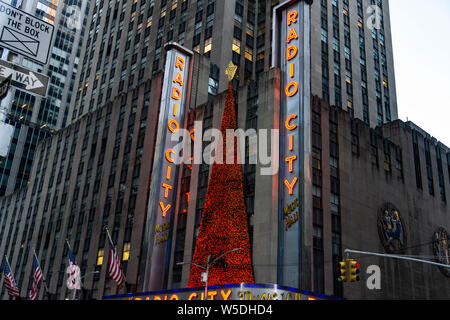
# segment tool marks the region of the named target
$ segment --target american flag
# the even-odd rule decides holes
[[[5,285],[7,289],[9,295],[13,297],[18,297],[19,295],[19,290],[16,285],[15,281],[10,269],[9,265],[7,261],[5,261],[4,266],[4,275]]]
[[[34,253],[33,256],[33,284],[31,290],[30,288],[29,297],[32,300],[36,300],[38,295],[39,285],[43,279],[43,275],[41,271],[36,257]]]
[[[108,268],[108,273],[116,282],[119,289],[121,288],[123,283],[125,282],[125,278],[121,268],[121,264],[120,259],[115,250],[112,242],[110,236],[109,238],[110,252]]]
[[[68,249],[69,265],[68,270],[70,270],[70,275],[68,281],[71,281],[71,285],[72,285],[74,289],[79,290],[81,289],[81,285],[79,276],[80,270],[76,263],[75,257],[72,252],[68,240],[67,241]]]
[[[75,265],[76,265],[76,261],[74,256],[71,250],[69,243],[67,241],[68,246],[68,250],[69,262],[70,266]]]

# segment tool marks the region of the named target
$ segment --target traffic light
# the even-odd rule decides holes
[[[346,282],[348,281],[348,277],[347,262],[345,261],[343,261],[338,263],[339,274],[338,281],[341,282]]]
[[[360,273],[360,263],[354,260],[350,260],[349,263],[350,272],[349,277],[349,281],[352,282],[356,282],[360,281],[359,273]]]

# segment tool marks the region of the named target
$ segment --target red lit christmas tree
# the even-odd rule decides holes
[[[254,277],[251,259],[249,234],[248,233],[247,217],[244,200],[243,187],[242,166],[235,161],[234,164],[213,164],[198,236],[192,263],[206,267],[209,255],[211,262],[226,252],[238,248],[242,249],[225,255],[209,267],[208,285],[218,285],[240,283],[254,283]],[[224,138],[223,149],[223,156],[226,157],[226,129],[236,129],[237,122],[236,120],[235,105],[231,82],[229,82],[221,127],[221,131]],[[188,287],[201,287],[205,285],[201,280],[202,269],[192,265]],[[237,141],[235,141],[234,155],[237,160]]]

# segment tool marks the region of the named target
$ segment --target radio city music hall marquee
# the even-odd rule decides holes
[[[163,286],[162,280],[167,271],[167,267],[165,263],[168,254],[170,254],[168,246],[176,202],[179,171],[179,162],[175,160],[178,155],[177,147],[180,128],[184,127],[185,115],[189,99],[192,68],[192,52],[176,43],[168,43],[165,47],[167,52],[161,100],[160,112],[155,150],[148,210],[147,226],[149,226],[146,233],[148,246],[147,251],[148,253],[145,284],[146,288],[158,289]]]
[[[303,227],[307,224],[305,211],[310,201],[306,195],[309,187],[310,175],[307,171],[310,151],[309,119],[310,115],[310,77],[309,64],[310,54],[309,35],[310,7],[308,2],[289,0],[274,8],[273,65],[279,68],[279,109],[275,108],[275,119],[279,118],[280,138],[280,169],[278,182],[279,224],[279,255],[278,259],[279,271],[278,280],[280,284],[296,287],[300,286],[300,272],[302,243],[304,235],[302,235]]]

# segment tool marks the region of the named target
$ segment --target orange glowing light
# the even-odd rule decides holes
[[[285,160],[289,165],[289,172],[292,173],[293,171],[293,162],[297,160],[297,156],[295,155],[290,157],[289,157]]]
[[[184,86],[183,81],[182,75],[179,72],[173,81],[173,83],[177,83],[181,85],[179,86]]]
[[[197,293],[193,292],[195,293],[190,294],[188,300],[192,300],[196,298],[198,296]]]
[[[290,11],[287,15],[287,25],[289,26],[293,23],[297,23],[298,12],[295,10]]]
[[[168,123],[168,129],[173,133],[177,132],[178,131],[180,127],[177,121],[175,120],[170,120]]]
[[[291,46],[289,46],[286,51],[286,60],[289,61],[295,58],[298,53],[298,49],[297,46],[293,45]]]
[[[167,213],[170,209],[171,208],[171,204],[168,204],[166,207],[163,202],[159,202],[161,203],[159,204],[162,211],[162,216],[165,218],[167,214]]]
[[[174,163],[175,161],[174,159],[170,157],[170,154],[175,154],[175,151],[172,149],[168,149],[165,154],[166,160],[171,163]]]
[[[185,62],[186,61],[182,58],[177,56],[176,61],[175,68],[179,68],[182,72],[184,70]]]
[[[166,179],[169,180],[170,180],[171,174],[171,168],[169,165],[167,168]]]
[[[182,94],[181,90],[179,88],[175,87],[173,87],[172,96],[173,99],[176,100],[181,100]]]
[[[298,92],[299,86],[297,82],[295,81],[291,81],[287,86],[285,90],[286,96],[291,97],[295,96]]]
[[[178,109],[178,105],[176,104],[174,104],[173,115],[175,118],[177,115]]]
[[[289,116],[286,121],[285,124],[287,130],[292,131],[296,129],[297,127],[297,125],[295,124],[291,125],[291,121],[295,119],[297,119],[298,116],[295,114],[293,114]]]
[[[289,34],[286,40],[287,43],[289,43],[293,40],[296,39],[294,40],[298,39],[298,35],[295,29],[293,28],[291,28],[289,32]]]
[[[291,184],[287,179],[284,182],[289,191],[289,195],[293,195],[293,190],[295,186],[298,181],[298,179],[299,178],[295,177],[292,182]]]
[[[231,290],[227,290],[229,291],[226,293],[222,290],[221,289],[221,293],[223,300],[228,300],[232,292]]]
[[[163,185],[162,185],[165,190],[165,197],[167,200],[169,193],[169,191],[172,190],[173,187],[170,185],[163,183]]]
[[[210,300],[215,300],[215,296],[219,293],[216,291],[208,291],[208,295],[210,298]]]
[[[294,136],[292,135],[290,136],[289,137],[289,151],[293,151]]]

